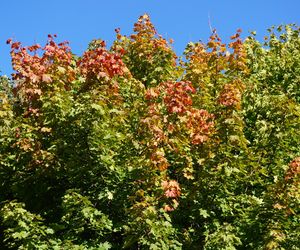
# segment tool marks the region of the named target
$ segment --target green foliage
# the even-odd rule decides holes
[[[207,44],[199,42],[188,44],[184,54],[187,59],[179,62],[170,44],[157,33],[148,15],[142,15],[134,27],[134,34],[125,37],[117,30],[117,39],[109,50],[103,40],[93,40],[82,56],[73,56],[67,42],[57,44],[51,34],[45,46],[36,45],[25,47],[9,39],[14,72],[12,78],[0,77],[0,249],[220,249],[299,249],[300,165],[300,105],[299,101],[300,49],[299,27],[292,25],[270,29],[270,34],[262,44],[252,35],[243,42],[238,31],[227,45],[213,32]]]
[[[5,237],[8,242],[7,246],[13,248],[17,247],[19,249],[48,249],[51,244],[48,240],[48,237],[55,233],[51,228],[46,227],[43,223],[42,218],[38,215],[33,214],[24,209],[24,204],[19,203],[12,201],[3,206],[1,210],[1,216],[3,221],[3,225],[7,228],[4,232],[6,237]]]

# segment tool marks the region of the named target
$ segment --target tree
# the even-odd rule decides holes
[[[299,27],[290,25],[270,30],[270,35],[262,45],[253,35],[242,41],[240,29],[231,38],[231,42],[226,46],[214,30],[207,43],[189,43],[185,51],[185,60],[178,60],[169,42],[157,33],[148,15],[142,15],[134,26],[134,34],[125,37],[117,28],[115,41],[109,50],[101,39],[92,41],[81,57],[73,55],[67,42],[56,43],[56,36],[49,35],[46,46],[35,45],[27,47],[9,39],[14,73],[11,79],[1,77],[0,100],[0,210],[1,221],[0,247],[11,249],[246,249],[299,249],[297,225],[299,225],[300,119],[299,92],[300,50]]]

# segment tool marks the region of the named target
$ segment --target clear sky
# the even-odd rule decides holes
[[[256,30],[260,39],[266,34],[266,29],[273,25],[292,23],[300,24],[300,0],[171,0],[110,0],[106,1],[96,0],[4,0],[0,0],[0,73],[9,75],[12,71],[10,61],[9,46],[4,43],[9,38],[20,41],[25,45],[36,43],[44,44],[47,38],[47,34],[58,34],[58,41],[69,40],[73,53],[80,55],[86,48],[91,39],[99,38],[106,40],[109,44],[114,40],[115,34],[114,29],[120,27],[122,34],[130,34],[134,23],[141,14],[148,13],[160,34],[167,38],[175,39],[174,48],[179,56],[189,41],[207,41],[210,34],[209,21],[225,41],[241,27],[245,37],[249,31]]]

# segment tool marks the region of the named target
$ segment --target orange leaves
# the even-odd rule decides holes
[[[210,114],[205,110],[201,109],[191,109],[188,113],[188,117],[186,126],[189,128],[190,132],[191,143],[195,145],[197,145],[202,144],[208,140],[210,136],[214,133],[214,124],[213,120],[214,116]]]
[[[165,132],[163,129],[163,119],[161,115],[159,113],[159,109],[156,104],[153,104],[149,106],[149,113],[147,117],[141,120],[142,124],[147,126],[145,131],[150,132],[152,138],[147,144],[147,146],[151,147],[150,146],[155,148],[159,146],[159,144],[163,143],[166,138]]]
[[[244,85],[239,79],[235,80],[230,83],[224,85],[220,93],[218,98],[218,102],[222,105],[226,106],[227,107],[231,107],[235,108],[240,109],[242,94],[244,90],[245,86]]]
[[[212,35],[211,35],[209,40],[207,44],[207,47],[211,49],[212,55],[222,52],[224,52],[224,48],[226,48],[226,45],[221,42],[221,38],[218,35],[216,31],[217,30],[214,30]]]
[[[163,181],[161,184],[162,187],[164,191],[164,195],[169,198],[174,198],[179,197],[181,193],[181,189],[178,182],[174,180],[169,180],[171,181]]]
[[[143,14],[145,15],[140,16],[137,23],[134,24],[134,32],[137,32],[139,36],[141,34],[146,35],[150,37],[155,36],[153,35],[157,34],[157,33],[153,25],[150,20],[150,18],[148,14]]]
[[[18,148],[25,152],[30,152],[34,150],[34,141],[30,138],[22,138],[16,142],[13,146]],[[18,138],[20,137],[20,134],[17,135],[19,136],[15,136]]]
[[[248,73],[248,69],[246,63],[246,53],[243,42],[240,36],[241,29],[235,35],[231,37],[233,41],[227,45],[221,42],[221,40],[215,30],[206,45],[202,42],[196,43],[189,43],[185,52],[188,61],[185,63],[187,72],[186,79],[191,80],[195,84],[199,84],[200,89],[205,89],[212,81],[216,86],[219,80],[231,74],[235,77],[239,75]]]
[[[166,158],[165,159],[165,154],[163,150],[162,149],[158,149],[154,152],[153,152],[150,158],[152,163],[156,166],[155,167],[161,171],[162,171],[166,170],[169,166],[169,164]]]
[[[296,157],[293,161],[290,162],[289,167],[289,168],[286,173],[285,178],[286,181],[290,180],[297,177],[298,175],[299,177],[300,171],[300,157]]]
[[[181,193],[181,189],[178,182],[174,180],[166,181],[166,180],[161,183],[164,193],[164,196],[167,198],[171,198],[170,203],[171,201],[170,205],[168,204],[166,204],[163,208],[166,212],[170,212],[177,208],[179,204],[177,200],[180,197]]]
[[[241,94],[240,92],[234,85],[230,84],[225,84],[218,99],[218,102],[223,105],[227,107],[232,106],[237,106],[239,107],[241,99]]]
[[[150,88],[146,90],[145,99],[148,100],[156,99],[159,95],[160,93],[158,88]]]
[[[149,105],[148,107],[148,111],[145,118],[141,119],[142,124],[147,126],[146,127],[141,133],[147,134],[147,146],[150,152],[149,151],[150,160],[155,169],[163,171],[169,168],[171,164],[168,160],[167,152],[176,155],[180,154],[177,143],[182,140],[193,145],[200,145],[208,141],[215,131],[214,115],[210,114],[205,110],[201,109],[197,109],[193,107],[192,94],[196,93],[196,89],[192,86],[191,82],[187,81],[173,82],[169,81],[167,82],[163,82],[156,87],[153,87],[146,90],[145,97]]]
[[[50,83],[52,80],[50,75],[48,74],[43,74],[42,77],[42,81],[48,83]]]
[[[286,216],[291,216],[296,214],[297,206],[299,202],[300,192],[299,188],[300,184],[300,157],[296,157],[289,163],[289,167],[286,172],[283,179],[275,184],[273,187],[273,197],[276,202],[273,206],[276,209],[285,211]]]
[[[233,41],[230,43],[229,44],[229,48],[233,49],[233,53],[230,55],[229,59],[230,67],[231,69],[241,71],[246,73],[247,71],[246,60],[247,54],[246,56],[246,51],[243,45],[243,43],[240,37],[240,33],[243,31],[240,29],[238,29],[236,34],[230,37]]]
[[[164,195],[168,198],[176,198],[180,196],[181,192],[181,188],[179,186],[178,182],[174,180],[169,180],[171,181],[163,181],[161,185],[162,185],[164,191]]]

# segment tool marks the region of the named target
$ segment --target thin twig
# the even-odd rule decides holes
[[[211,22],[210,13],[208,13],[208,23],[211,33],[213,33],[213,29],[211,25]]]

